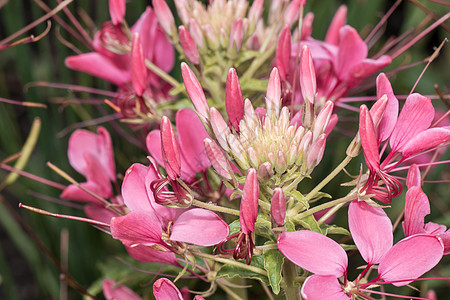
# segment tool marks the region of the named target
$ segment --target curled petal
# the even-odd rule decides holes
[[[370,264],[375,264],[379,263],[384,254],[393,246],[392,223],[382,208],[373,207],[363,201],[354,201],[350,203],[348,215],[349,228],[355,243],[364,260]]]
[[[169,280],[165,278],[160,278],[154,283],[153,288],[153,294],[156,300],[183,300],[183,299],[182,295],[177,287]]]
[[[199,53],[197,49],[195,41],[187,29],[182,25],[180,26],[179,27],[179,35],[180,43],[184,52],[185,56],[194,64],[199,64],[200,60]]]
[[[170,238],[171,240],[193,244],[201,246],[210,246],[215,245],[224,240],[229,235],[229,227],[224,221],[213,212],[205,209],[195,208],[196,209],[191,209],[183,213],[174,221]]]
[[[313,275],[308,277],[302,285],[301,294],[304,300],[321,300],[325,299],[336,300],[350,300],[350,297],[346,295],[337,278],[337,277],[330,275],[325,276],[321,275]]]
[[[258,210],[259,188],[257,173],[255,169],[252,168],[248,170],[246,178],[244,185],[240,208],[240,220],[241,230],[244,234],[248,234],[255,231],[255,224],[257,217]]]
[[[418,234],[406,238],[400,241],[391,248],[386,254],[380,263],[378,269],[379,277],[385,281],[390,282],[396,286],[402,286],[410,283],[434,267],[442,258],[444,247],[441,240],[437,236],[431,235]]]
[[[278,249],[291,261],[297,265],[317,275],[332,275],[335,277],[341,277],[346,271],[348,259],[344,249],[337,243],[333,240],[323,235],[316,232],[305,230],[302,231],[284,232],[279,235],[277,241]]]
[[[407,192],[405,198],[405,213],[403,225],[403,229],[406,237],[412,235],[421,233],[425,233],[424,225],[425,227],[424,219],[426,215],[430,214],[430,206],[429,201],[426,195],[419,186],[412,186]]]

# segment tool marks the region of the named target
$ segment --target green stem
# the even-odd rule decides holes
[[[312,198],[327,184],[341,171],[345,168],[352,158],[351,156],[346,156],[344,160],[324,179],[309,193],[305,196],[306,200],[310,200]]]
[[[353,200],[357,198],[355,191],[352,191],[350,194],[342,198],[337,199],[317,206],[297,215],[293,218],[294,220],[295,221],[300,220],[319,211],[348,202]]]
[[[208,258],[216,261],[222,263],[235,266],[240,268],[249,270],[250,271],[264,276],[268,276],[267,272],[265,270],[249,265],[233,260],[214,256],[215,255],[208,254],[201,252],[193,252],[193,254],[202,257]]]
[[[146,67],[154,73],[160,77],[175,88],[179,86],[180,83],[174,78],[147,59],[146,58],[145,63]]]
[[[247,70],[243,75],[241,80],[239,81],[243,82],[248,79],[252,78],[254,74],[261,66],[264,63],[272,56],[275,49],[275,45],[274,45],[267,51],[261,54],[262,55],[257,58],[259,59],[255,59]]]
[[[283,288],[285,292],[286,298],[288,300],[299,300],[300,298],[299,291],[299,287],[295,285],[295,280],[297,276],[297,269],[296,265],[289,261],[290,260],[285,259],[283,265],[283,278],[284,284]]]
[[[205,203],[195,199],[193,200],[192,201],[192,205],[210,210],[229,214],[239,216],[240,214],[241,213],[237,210],[220,206]]]

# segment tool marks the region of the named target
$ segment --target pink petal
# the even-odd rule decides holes
[[[227,180],[232,180],[233,172],[229,162],[225,156],[223,152],[215,142],[208,138],[204,139],[204,146],[208,157],[215,171],[222,177]]]
[[[266,110],[269,116],[270,116],[274,111],[277,116],[279,112],[281,104],[281,85],[280,80],[279,73],[277,68],[273,68],[271,73],[269,79],[266,95]]]
[[[346,271],[348,260],[347,256],[343,248],[333,240],[319,233],[306,230],[301,231],[287,232],[282,232],[278,237],[277,244],[280,251],[291,261],[297,265],[315,274],[322,275],[332,275],[336,277],[342,276]]]
[[[420,234],[408,237],[400,241],[391,248],[379,264],[378,271],[380,278],[387,282],[393,282],[392,284],[396,286],[402,286],[410,283],[434,267],[442,258],[444,248],[442,242],[438,237],[431,235],[424,235]]]
[[[118,25],[122,23],[125,15],[125,8],[126,10],[125,0],[109,0],[109,10],[111,18],[111,20],[114,25]]]
[[[163,0],[153,0],[152,2],[154,10],[160,25],[169,36],[172,36],[172,29],[175,29],[175,23],[174,18],[167,3]]]
[[[255,231],[255,224],[257,217],[258,209],[259,189],[259,185],[256,170],[252,168],[250,168],[247,173],[246,179],[244,185],[243,192],[241,200],[240,209],[240,220],[241,230],[244,234],[248,234]]]
[[[317,91],[316,76],[312,57],[308,46],[304,45],[301,50],[300,63],[300,77],[299,75],[300,81],[301,91],[304,99],[310,103],[314,103],[315,98]]]
[[[377,98],[381,98],[385,94],[388,98],[388,102],[384,113],[379,124],[377,129],[379,134],[378,141],[381,142],[387,139],[390,135],[397,121],[399,106],[398,100],[395,96],[391,85],[387,77],[384,73],[380,73],[376,79],[377,93]]]
[[[160,130],[156,129],[154,130],[153,130],[147,135],[146,139],[146,143],[147,149],[151,156],[155,159],[158,164],[162,166],[164,165],[162,157],[161,144],[161,134]]]
[[[87,205],[84,207],[84,211],[87,217],[91,219],[99,221],[104,223],[109,224],[112,218],[117,216],[117,214],[107,209],[103,206],[97,205],[93,204],[95,205]]]
[[[355,29],[348,25],[346,25],[341,28],[339,32],[340,36],[339,41],[339,47],[338,54],[336,62],[336,72],[342,80],[346,81],[352,78],[353,74],[350,73],[351,68],[362,61],[367,57],[367,46],[364,42],[360,37]]]
[[[335,14],[329,27],[325,38],[325,42],[329,44],[338,45],[339,39],[339,34],[340,30],[344,25],[345,27],[347,16],[347,8],[345,5],[341,5]]]
[[[85,130],[80,129],[75,131],[71,136],[69,140],[68,153],[69,161],[72,167],[80,173],[86,176],[89,168],[86,158],[89,156],[94,158],[98,162],[99,166],[96,170],[98,173],[101,169],[106,176],[114,182],[116,177],[115,171],[115,167],[113,151],[111,138],[106,129],[102,127],[98,127],[97,132],[98,134]]]
[[[179,33],[179,38],[181,46],[183,50],[184,54],[189,61],[196,65],[199,64],[200,60],[199,53],[197,49],[196,44],[193,38],[187,29],[182,25],[178,27]]]
[[[133,37],[131,52],[131,61],[130,65],[131,79],[131,83],[135,92],[139,96],[141,96],[147,86],[147,79],[148,77],[147,68],[145,65],[145,60],[139,34],[135,33]]]
[[[299,11],[301,6],[304,6],[306,0],[294,0],[292,1],[291,1],[287,8],[285,12],[285,23],[292,25],[298,18]]]
[[[370,59],[365,59],[362,61],[353,65],[353,66],[348,69],[349,74],[346,79],[348,81],[350,88],[360,83],[364,79],[382,69],[391,63],[391,59],[388,55],[384,55],[376,60]]]
[[[98,199],[75,185],[71,184],[64,189],[60,196],[63,199],[72,200],[81,202],[85,202],[93,204],[102,205],[103,203]],[[100,196],[104,196],[98,186],[95,182],[85,182],[80,185]],[[107,197],[112,195],[106,195]]]
[[[349,228],[355,243],[364,260],[368,263],[373,264],[379,263],[384,254],[391,248],[393,244],[392,223],[382,208],[373,207],[363,201],[352,201],[349,207],[348,216]]]
[[[244,115],[244,102],[237,74],[235,69],[231,68],[228,73],[226,84],[226,99],[225,103],[227,112],[229,119],[229,121],[236,131],[239,132],[239,122],[243,119]]]
[[[147,212],[139,211],[132,211],[124,216],[116,217],[111,220],[111,233],[114,239],[118,239],[127,244],[140,244],[150,246],[155,244],[162,243],[162,229],[160,223],[156,220],[154,215]]]
[[[203,122],[206,122],[209,118],[209,107],[205,96],[202,88],[198,80],[192,70],[188,66],[184,61],[181,66],[182,75],[186,90],[197,112],[200,116]]]
[[[406,237],[416,234],[421,233],[425,233],[424,226],[425,226],[424,219],[426,215],[430,214],[430,206],[429,201],[426,195],[419,186],[412,186],[407,192],[405,198],[405,213],[403,225],[403,229]]]
[[[409,190],[411,187],[416,186],[420,187],[421,185],[421,176],[419,167],[415,164],[414,164],[412,165],[411,165],[408,171],[407,176],[406,184]]]
[[[321,275],[312,275],[307,278],[303,284],[301,290],[301,294],[304,300],[321,300],[325,299],[334,300],[350,300],[350,297],[346,295],[337,278],[337,277],[330,275],[325,276]]]
[[[224,221],[213,212],[204,209],[196,208],[195,209],[191,209],[183,213],[174,221],[170,238],[171,240],[203,246],[210,246],[215,245],[224,240],[229,235],[229,227]]]
[[[135,163],[126,171],[124,180],[122,184],[122,188],[121,190],[125,205],[132,211],[141,211],[152,212],[153,210],[150,205],[145,183],[145,178],[149,169],[145,165]]]
[[[450,140],[450,130],[442,128],[432,128],[421,132],[412,138],[404,147],[402,153],[405,158],[421,152],[447,142]]]
[[[179,148],[177,140],[170,120],[165,116],[163,116],[161,122],[161,149],[165,170],[167,171],[168,177],[172,180],[174,180],[180,176],[181,170],[181,164]]]
[[[244,37],[243,23],[242,19],[235,19],[233,23],[230,31],[229,42],[229,48],[228,46],[229,51],[232,51],[234,47],[238,52],[239,52],[241,48],[243,39]]]
[[[388,100],[387,96],[384,95],[381,97],[374,103],[369,112],[370,112],[372,119],[373,122],[375,127],[378,127],[381,120],[386,110]]]
[[[291,32],[289,26],[285,24],[280,34],[278,41],[276,53],[276,66],[279,71],[280,77],[282,81],[286,80],[286,77],[289,72],[290,63],[291,43]]]
[[[364,155],[365,160],[367,165],[370,169],[375,170],[380,169],[380,161],[378,147],[377,138],[373,121],[369,112],[366,106],[362,105],[360,109],[360,115],[359,132],[363,149]]]
[[[107,300],[142,300],[142,298],[140,297],[127,287],[123,285],[119,285],[114,282],[114,281],[109,279],[105,279],[102,286],[104,295],[106,299]]]
[[[195,112],[190,109],[180,109],[176,115],[176,125],[181,153],[184,159],[181,166],[182,172],[186,169],[185,164],[189,165],[189,169],[194,172],[189,176],[195,176],[195,173],[205,171],[211,165],[206,154],[203,144],[203,140],[208,137],[208,135],[203,125]]]
[[[285,221],[286,213],[286,203],[285,196],[281,188],[278,187],[274,189],[273,194],[271,201],[271,216],[274,221],[280,226],[283,226]]]
[[[415,93],[408,96],[400,114],[390,139],[390,144],[392,151],[397,152],[402,151],[405,145],[413,138],[423,131],[430,127],[435,111],[430,99],[419,94]]]
[[[152,248],[146,246],[140,245],[135,245],[131,247],[129,246],[125,246],[128,253],[131,257],[140,262],[149,263],[154,263],[152,262],[161,263],[178,266],[177,258],[173,252],[167,252],[156,250]]]
[[[169,280],[165,278],[160,278],[154,283],[153,288],[153,294],[156,300],[184,300],[178,288]]]
[[[115,64],[110,59],[95,52],[89,52],[91,53],[86,53],[75,56],[70,56],[65,59],[65,65],[69,68],[75,70],[84,72],[89,74],[106,80],[116,85],[122,85],[130,81],[130,74],[128,70],[122,69]]]

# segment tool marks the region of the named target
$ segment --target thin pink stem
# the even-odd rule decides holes
[[[367,44],[374,35],[379,29],[387,20],[392,14],[402,1],[403,0],[397,0],[392,6],[389,10],[382,18],[380,21],[369,34],[366,38],[364,42]]]
[[[35,81],[37,82],[32,82],[25,85],[25,90],[26,90],[31,87],[48,87],[61,89],[65,89],[82,92],[86,92],[95,94],[104,95],[110,97],[116,97],[118,93],[109,91],[92,88],[83,86],[69,84],[55,83],[48,82],[44,81]]]
[[[57,189],[63,190],[67,187],[61,184],[44,178],[27,172],[13,167],[6,164],[1,164],[0,166],[1,168],[11,172],[16,173],[24,177],[26,177],[37,182],[39,182]]]

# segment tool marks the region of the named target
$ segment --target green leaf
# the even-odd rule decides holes
[[[295,231],[295,226],[291,219],[287,218],[286,218],[285,222],[285,226],[287,231]]]
[[[302,203],[304,207],[304,209],[308,209],[309,208],[309,204],[308,202],[302,194],[298,191],[295,190],[287,194],[291,197],[294,198],[296,203]]]
[[[272,225],[270,220],[268,220],[268,215],[258,214],[258,216],[257,220],[255,224],[255,233],[262,236],[266,237],[270,239],[275,239],[275,238],[272,232]]]
[[[357,245],[340,244],[340,246],[346,251],[355,250],[359,249],[355,246]]]
[[[268,80],[251,79],[247,79],[241,83],[241,90],[245,91],[258,92],[265,92],[267,89]]]
[[[230,234],[228,235],[232,235],[240,231],[240,222],[238,218],[237,220],[236,220],[229,224],[230,232]]]
[[[284,260],[284,255],[277,249],[271,249],[263,251],[264,263],[264,267],[268,274],[269,282],[273,292],[278,295],[280,291],[280,284],[282,277],[282,268]]]
[[[174,88],[169,91],[169,95],[174,96],[184,92],[185,90],[185,85],[182,83],[181,83],[176,87]]]
[[[242,268],[232,265],[226,264],[221,267],[216,276],[218,278],[226,277],[227,278],[232,278],[237,276],[243,278],[256,279],[268,285],[270,284],[267,277],[261,274],[256,273],[247,269]],[[250,265],[264,270],[264,259],[262,255],[257,256],[252,256],[251,264]]]
[[[259,51],[246,51],[239,53],[239,56],[237,61],[237,65],[243,64],[245,62],[256,57],[261,55]]]
[[[350,236],[350,232],[346,229],[345,228],[334,225],[329,225],[325,224],[321,226],[322,233],[325,235],[334,234],[346,235]]]
[[[164,104],[158,106],[158,110],[163,110],[167,109],[172,110],[179,110],[185,108],[189,108],[194,109],[194,107],[192,103],[189,99],[185,98],[172,102],[168,102]]]
[[[298,221],[299,224],[302,225],[305,229],[313,231],[320,233],[322,233],[321,229],[313,215],[308,215],[310,216],[305,217]]]

